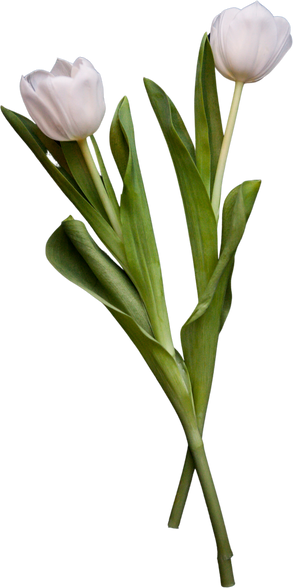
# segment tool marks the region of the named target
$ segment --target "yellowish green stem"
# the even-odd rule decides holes
[[[78,143],[91,176],[100,198],[104,208],[106,212],[110,222],[117,235],[122,239],[122,231],[120,219],[117,214],[109,198],[99,173],[95,164],[92,156],[86,139],[81,139]]]
[[[236,82],[231,106],[224,137],[219,158],[214,184],[213,192],[211,202],[217,222],[219,217],[219,211],[223,178],[228,154],[236,119],[243,87],[243,82]]]

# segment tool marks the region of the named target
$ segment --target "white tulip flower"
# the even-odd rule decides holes
[[[60,141],[78,141],[84,139],[95,132],[100,125],[105,113],[105,107],[102,78],[87,59],[80,57],[72,64],[66,60],[58,59],[51,71],[37,70],[21,78],[20,87],[21,94],[29,114],[43,133],[52,139]]]
[[[213,19],[211,29],[210,40],[216,67],[223,76],[231,80],[245,83],[249,83],[258,81],[271,72],[280,61],[292,45],[292,38],[290,34],[290,26],[286,18],[272,15],[270,11],[257,1],[242,9],[234,8],[226,9]]]

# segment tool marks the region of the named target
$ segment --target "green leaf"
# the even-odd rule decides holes
[[[192,252],[199,298],[201,296],[213,272],[218,259],[217,250],[217,227],[216,222],[207,191],[194,161],[194,148],[180,116],[171,100],[159,86],[150,80],[145,80],[145,86],[153,108],[165,137],[173,162],[177,176],[184,206]]]
[[[229,311],[231,302],[231,278],[233,270],[235,253],[242,237],[257,194],[260,186],[260,181],[248,181],[235,188],[226,198],[223,209],[222,238],[220,257],[212,276],[194,312],[182,328],[181,335],[184,358],[190,375],[193,391],[196,412],[200,431],[202,429],[207,407],[213,374],[218,336]]]
[[[198,423],[199,431],[202,433],[212,382],[219,334],[221,326],[221,319],[223,312],[223,306],[227,290],[227,283],[230,267],[230,265],[223,274],[220,279],[213,297],[205,312],[184,325],[181,331],[181,338],[184,358],[190,377]]]
[[[234,256],[234,260],[230,262],[230,268],[225,297],[222,310],[221,321],[221,328],[223,331],[231,315],[234,304],[234,279],[237,266],[239,249],[242,244],[259,198],[263,185],[263,178],[248,178],[242,182],[242,190],[244,205],[246,220],[246,226],[241,240],[239,243]],[[231,190],[232,193],[234,185],[226,192],[227,196]],[[225,202],[224,200],[223,209]]]
[[[44,247],[44,254],[49,263],[61,274],[65,272],[66,277],[71,281],[78,280],[82,274],[87,292],[96,293],[98,299],[106,301],[124,312],[128,312],[141,327],[151,335],[152,333],[145,307],[137,291],[124,271],[96,242],[90,234],[85,222],[71,214],[66,216],[52,231]]]
[[[22,115],[18,113],[13,112],[3,107],[0,107],[4,115],[13,127],[13,115],[17,116],[18,120],[25,126],[27,130],[39,145],[46,155],[48,151],[58,164],[71,176],[71,173],[68,166],[63,153],[60,142],[51,139],[45,135],[43,133],[31,120]],[[18,132],[14,126],[13,128]]]
[[[119,217],[119,205],[112,185],[107,172],[104,162],[97,143],[95,137],[91,134],[91,139],[99,165],[103,182],[109,198],[111,202],[113,207]]]
[[[82,192],[90,203],[103,217],[109,224],[109,220],[99,196],[79,146],[76,141],[68,141],[64,142],[61,142],[61,147],[71,173]]]
[[[123,189],[120,208],[123,237],[128,265],[133,280],[147,309],[155,336],[170,353],[174,352],[172,343],[163,287],[160,263],[149,210],[137,156],[134,135],[134,131],[128,102],[125,97],[119,104],[112,122],[110,134],[110,141],[112,152],[123,181]]]
[[[45,138],[43,143],[43,135],[36,125],[21,115],[5,108],[1,107],[3,114],[14,129],[31,150],[59,187],[89,223],[104,244],[122,265],[126,265],[125,254],[123,244],[115,232],[100,213],[93,207],[82,192],[72,176],[66,171],[67,165],[59,143],[55,141]],[[48,150],[60,164],[65,162],[65,167],[61,167],[54,165],[47,155]]]
[[[211,302],[219,282],[223,274],[232,263],[234,268],[234,258],[236,253],[243,241],[249,224],[256,201],[262,188],[263,183],[262,179],[252,179],[248,178],[234,185],[227,192],[222,208],[220,253],[218,262],[205,291],[195,308],[188,316],[184,324],[185,327],[198,318],[205,312]],[[227,278],[230,277],[231,270],[230,268]]]
[[[72,230],[74,222],[69,219],[64,222],[53,234],[48,240],[46,250],[47,257],[51,264],[64,276],[69,280],[82,288],[104,304],[126,332],[137,347],[164,390],[184,426],[189,418],[195,418],[191,393],[186,384],[182,375],[183,359],[178,355],[181,361],[177,360],[140,325],[125,309],[128,304],[129,284],[125,285],[125,277],[112,266],[110,270],[111,276],[111,280],[102,278],[98,267],[95,247],[93,252],[91,243],[88,252],[84,240],[84,233],[82,228],[80,240],[80,225],[77,230],[78,239]],[[114,292],[121,279],[122,289],[126,287],[126,297],[123,302],[118,300],[115,293],[114,299],[111,281],[113,277],[114,283]],[[85,254],[90,264],[94,260],[95,272],[100,276],[95,275],[83,256]],[[78,246],[83,252],[82,256],[75,245],[79,242]],[[109,271],[108,261],[106,259],[106,266]],[[104,266],[104,260],[102,260],[102,269]]]
[[[207,34],[204,34],[200,48],[197,67],[195,90],[195,119],[196,141],[196,164],[209,196],[212,194],[215,175],[223,138],[223,132],[217,92],[214,61],[212,52]]]

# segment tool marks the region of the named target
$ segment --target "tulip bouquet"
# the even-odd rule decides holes
[[[231,562],[232,554],[218,498],[203,444],[203,430],[212,382],[218,339],[231,307],[231,283],[236,251],[243,235],[260,186],[259,180],[246,181],[236,187],[227,195],[222,208],[222,227],[219,251],[217,223],[220,213],[221,190],[225,166],[241,95],[244,84],[258,81],[268,74],[280,61],[292,44],[289,23],[283,17],[274,17],[258,1],[241,10],[236,8],[225,10],[213,20],[210,35],[203,36],[199,52],[195,88],[195,117],[196,141],[194,145],[180,115],[172,101],[158,85],[146,78],[145,85],[151,104],[167,143],[177,176],[184,207],[193,258],[198,300],[194,310],[181,330],[182,355],[174,348],[165,300],[160,262],[136,150],[134,131],[128,100],[124,97],[118,105],[110,129],[111,150],[123,182],[121,201],[117,199],[98,145],[93,135],[100,125],[105,112],[102,78],[87,59],[79,58],[72,64],[59,58],[50,72],[37,70],[21,79],[20,90],[27,109],[34,122],[20,114],[1,108],[5,117],[88,223],[111,256],[93,240],[84,223],[70,216],[63,221],[47,242],[46,255],[51,264],[64,276],[103,303],[133,341],[157,379],[178,414],[189,446],[168,526],[178,528],[195,469],[202,488],[216,541],[221,585],[226,587],[235,585]],[[227,78],[235,82],[235,89],[226,129],[223,134],[216,84],[215,67]],[[87,141],[90,135],[92,150]]]

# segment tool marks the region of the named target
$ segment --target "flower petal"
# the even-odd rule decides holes
[[[261,3],[257,1],[240,10],[236,8],[227,9],[213,19],[211,30],[210,39],[216,67],[224,76],[232,80],[246,83],[258,81],[272,70],[279,62],[292,45],[292,39],[290,35],[290,26],[286,19],[279,17],[275,17]]]
[[[55,76],[64,76],[71,77],[72,65],[71,63],[65,60],[61,59],[58,58],[55,63],[52,69],[51,68],[51,73]]]
[[[80,57],[72,64],[67,61],[58,59],[50,72],[36,70],[21,80],[21,93],[30,115],[42,131],[51,138],[62,141],[71,141],[85,138],[96,131],[100,124],[105,112],[105,106],[102,81],[100,75],[89,61],[84,58]]]
[[[47,105],[41,100],[25,77],[21,77],[20,88],[21,94],[27,109],[31,117],[44,134],[49,137],[56,140],[63,141],[68,139],[57,118]]]

